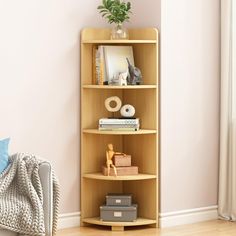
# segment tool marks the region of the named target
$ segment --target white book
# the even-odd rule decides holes
[[[127,58],[129,59],[130,63],[134,66],[133,46],[103,46],[104,52],[105,61],[106,73],[106,80],[107,78],[109,84],[111,84],[113,79],[116,79],[119,75],[119,73],[122,73],[127,72],[128,68]]]
[[[140,122],[139,123],[139,118],[131,119],[114,119],[103,118],[99,119],[99,124],[132,124],[136,125],[134,124],[139,124]]]
[[[137,131],[140,129],[138,128],[103,128],[99,127],[99,130],[104,131]]]

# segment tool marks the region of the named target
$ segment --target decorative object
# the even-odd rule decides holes
[[[100,206],[100,219],[104,221],[108,221],[121,222],[119,221],[128,222],[132,222],[137,220],[137,209],[138,205],[136,204],[132,204],[132,195],[130,194],[111,193],[106,195],[106,205],[104,205]]]
[[[132,204],[132,195],[130,194],[111,193],[110,193],[106,195],[106,205],[109,206],[131,206]]]
[[[123,176],[138,175],[138,166],[121,167],[115,167],[114,165],[115,169],[113,168],[108,170],[108,168],[104,166],[103,167],[102,169],[103,175],[107,176]],[[109,175],[108,174],[109,172]]]
[[[116,96],[114,96],[107,98],[105,101],[105,105],[106,109],[110,112],[114,112],[112,113],[119,111],[122,105],[121,99],[120,98]],[[112,108],[111,103],[115,103],[115,106],[113,107]]]
[[[114,155],[117,154],[126,156],[125,155],[127,154],[116,152],[113,150],[113,144],[108,144],[108,150],[106,152],[106,163],[107,171],[106,175],[109,176],[110,174],[110,167],[112,167],[114,171],[114,175],[117,176],[117,173],[115,165],[114,165],[112,160]]]
[[[137,220],[137,204],[134,204],[130,206],[105,206],[107,205],[100,206],[100,219],[103,221],[122,222],[132,222]]]
[[[140,85],[142,82],[142,75],[140,69],[136,67],[131,64],[129,59],[127,58],[126,58],[128,65],[129,75],[128,80],[128,84],[133,85]]]
[[[127,86],[127,82],[128,72],[129,71],[122,73],[119,74],[118,81],[119,86]]]
[[[123,39],[129,39],[129,37],[128,30],[122,25],[124,24],[117,24],[116,26],[112,28],[111,33],[111,39],[115,40],[118,39],[116,40]]]
[[[128,39],[129,37],[128,32],[123,25],[124,22],[129,20],[130,19],[129,14],[132,13],[131,10],[131,3],[129,2],[125,3],[124,1],[118,0],[103,0],[101,6],[100,4],[97,8],[102,15],[110,24],[115,23],[115,27],[112,29],[111,34],[111,39]]]
[[[9,163],[8,150],[8,146],[10,139],[8,138],[6,139],[0,140],[0,174],[6,169]]]
[[[130,118],[134,116],[135,114],[135,109],[132,105],[128,104],[127,104],[123,106],[122,107],[120,111],[121,116],[123,117]]]
[[[117,167],[124,167],[131,166],[131,155],[119,155],[115,154],[113,158],[114,164]]]
[[[102,169],[103,175],[108,176],[118,176],[133,175],[137,175],[138,173],[138,167],[136,166],[131,166],[131,156],[124,153],[116,152],[113,149],[113,144],[108,144],[108,149],[106,152],[106,166],[103,166]],[[127,162],[126,160],[122,160],[121,162],[121,158],[127,159]],[[118,164],[119,165],[115,165],[113,162],[113,161]]]
[[[128,72],[123,72],[125,73],[119,73],[119,74],[118,76],[114,76],[110,81],[109,85],[118,86],[116,85],[121,86],[127,86],[127,80]]]

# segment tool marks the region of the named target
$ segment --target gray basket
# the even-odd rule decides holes
[[[106,205],[109,206],[131,206],[132,202],[132,195],[130,194],[108,194],[106,197]]]
[[[137,220],[137,206],[138,205],[134,204],[130,206],[105,206],[107,205],[100,206],[100,219],[103,221],[123,222],[132,222]]]

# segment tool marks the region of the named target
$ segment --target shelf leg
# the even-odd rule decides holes
[[[124,231],[124,226],[112,226],[112,231]]]

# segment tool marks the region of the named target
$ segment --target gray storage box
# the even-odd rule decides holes
[[[103,221],[123,222],[132,222],[136,220],[137,220],[137,206],[138,205],[134,204],[130,206],[105,206],[107,205],[100,206],[100,219]]]
[[[132,202],[132,195],[130,194],[108,194],[106,197],[106,205],[109,206],[131,206]]]

